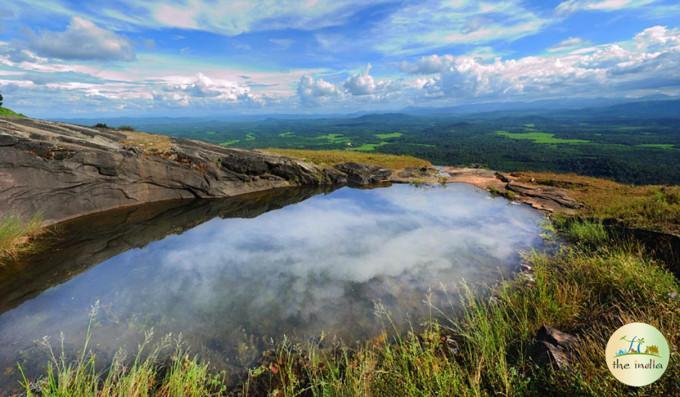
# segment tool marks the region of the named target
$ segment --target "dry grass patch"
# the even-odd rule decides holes
[[[124,145],[133,147],[142,151],[146,154],[166,154],[170,153],[174,146],[170,137],[164,135],[150,134],[142,132],[128,131],[124,131],[127,139],[122,142]]]
[[[569,174],[527,172],[519,174],[522,181],[557,187],[565,189],[571,197],[583,203],[587,207],[582,211],[582,215],[606,219],[615,219],[630,226],[663,231],[680,235],[680,186],[671,186],[649,185],[639,186],[622,184],[608,180]]]
[[[385,154],[371,153],[364,153],[353,151],[331,150],[317,150],[283,149],[269,148],[262,151],[296,158],[322,166],[333,166],[341,163],[352,162],[382,167],[392,169],[400,169],[412,167],[418,167],[431,166],[431,162],[411,156]]]

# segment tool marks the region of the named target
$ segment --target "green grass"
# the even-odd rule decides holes
[[[528,140],[538,144],[578,144],[589,143],[589,140],[556,138],[553,133],[539,132],[535,132],[513,133],[505,131],[496,131],[496,135],[511,139],[520,140]]]
[[[328,134],[320,135],[313,138],[314,140],[319,141],[325,141],[325,143],[329,144],[333,144],[333,145],[346,143],[350,141],[350,139],[344,135],[343,134],[335,133],[330,133]]]
[[[30,249],[30,240],[41,232],[41,222],[39,215],[27,220],[17,216],[5,216],[0,219],[0,262],[3,258],[14,257],[27,250]]]
[[[397,138],[401,137],[403,134],[400,132],[395,132],[391,133],[385,133],[375,134],[376,137],[382,140],[385,140]]]
[[[348,150],[352,151],[365,152],[372,152],[376,150],[378,148],[388,144],[390,142],[381,142],[379,143],[363,144],[359,146],[350,148]]]
[[[234,139],[230,140],[220,143],[221,146],[232,146],[240,142],[240,140],[238,139]]]
[[[279,133],[278,136],[280,137],[287,138],[294,137],[295,135],[295,133],[291,131],[286,131],[288,132]]]
[[[659,149],[668,150],[672,150],[676,147],[675,146],[674,144],[640,144],[635,146],[643,148]]]
[[[76,357],[70,357],[65,353],[62,340],[58,352],[46,339],[40,342],[48,352],[48,359],[43,377],[33,380],[26,379],[23,368],[19,367],[26,397],[185,397],[223,396],[226,390],[223,373],[211,371],[207,363],[202,363],[195,357],[191,356],[185,348],[180,337],[174,339],[169,335],[152,345],[153,333],[147,332],[143,341],[138,347],[136,355],[131,359],[127,359],[124,351],[117,352],[104,374],[99,369],[96,355],[90,350],[94,344],[93,335],[93,324],[97,311],[92,313],[82,349]]]
[[[599,245],[607,243],[609,239],[609,235],[604,225],[600,222],[561,217],[555,217],[554,221],[555,225],[562,233],[569,240],[578,244],[585,244],[595,247]]]
[[[256,140],[256,135],[252,133],[247,133],[245,136],[245,140],[248,141],[252,141]]]
[[[14,112],[14,111],[8,108],[2,107],[0,107],[0,117],[15,118],[25,118],[26,116],[22,114]]]

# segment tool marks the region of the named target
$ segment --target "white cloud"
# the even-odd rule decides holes
[[[560,42],[552,47],[548,48],[547,52],[561,52],[570,51],[586,46],[590,45],[591,43],[578,37],[570,37]]]
[[[261,105],[265,102],[262,98],[252,93],[250,87],[238,84],[237,82],[211,78],[199,72],[195,77],[188,78],[184,77],[175,77],[167,78],[168,81],[161,91],[154,91],[153,96],[154,100],[179,104],[185,106],[199,102],[223,103],[257,105]]]
[[[536,97],[592,95],[633,90],[655,89],[661,87],[677,87],[680,83],[680,76],[677,72],[680,68],[680,30],[656,26],[643,31],[630,42],[592,47],[560,56],[534,56],[486,63],[468,56],[434,55],[423,57],[416,62],[403,64],[401,69],[409,73],[431,75],[420,79],[420,85],[427,96],[454,98],[510,98],[514,96]]]
[[[376,84],[373,78],[370,74],[371,65],[369,64],[363,71],[357,74],[351,76],[345,81],[343,85],[346,90],[352,95],[366,95],[373,94],[376,89]]]
[[[132,19],[103,4],[102,13],[111,18],[136,26],[190,29],[208,31],[231,36],[254,31],[284,29],[297,29],[310,30],[339,25],[346,21],[360,9],[387,0],[367,0],[362,2],[360,7],[356,2],[349,0],[281,0],[277,1],[261,0],[216,1],[210,0],[182,0],[175,2],[156,1],[122,0],[130,7],[136,10],[136,14],[145,17]]]
[[[80,17],[73,17],[66,30],[62,32],[52,32],[48,31],[30,34],[28,46],[39,55],[52,58],[90,60],[120,60],[129,61],[135,59],[135,53],[132,45],[127,39],[112,32],[98,27],[90,21]]]
[[[563,14],[567,14],[579,11],[614,11],[629,8],[635,8],[647,5],[655,2],[657,0],[567,0],[559,4],[556,9],[557,12]]]
[[[637,45],[638,49],[647,50],[662,50],[667,47],[676,48],[680,45],[680,35],[678,29],[669,29],[663,26],[655,26],[647,29],[636,35],[634,39]]]
[[[501,2],[481,1],[468,1],[462,0],[445,2],[437,0],[431,0],[411,4],[401,8],[376,26],[372,34],[376,39],[375,47],[383,53],[396,54],[415,54],[446,46],[460,44],[481,44],[499,40],[510,41],[538,32],[550,22],[523,6],[520,1],[510,0]]]
[[[310,105],[318,105],[328,101],[329,99],[338,97],[342,95],[342,91],[334,84],[327,81],[321,78],[316,78],[309,75],[305,75],[300,78],[297,90],[298,96],[303,104]]]

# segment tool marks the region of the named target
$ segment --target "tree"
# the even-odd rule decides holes
[[[3,103],[3,97],[1,93],[0,95],[0,107],[2,107]]]

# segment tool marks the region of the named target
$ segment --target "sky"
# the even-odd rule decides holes
[[[16,0],[0,3],[0,88],[6,106],[34,117],[187,116],[258,114],[331,114],[373,111],[395,111],[409,106],[439,107],[491,102],[509,102],[567,98],[671,96],[680,95],[680,2],[661,0],[502,0],[498,1],[286,0],[180,0],[176,1],[134,0],[84,1],[68,0]]]

